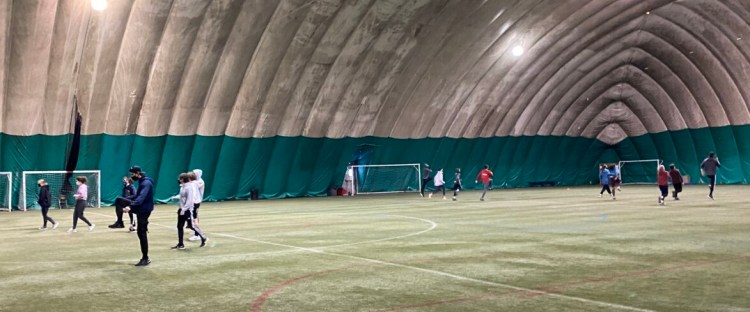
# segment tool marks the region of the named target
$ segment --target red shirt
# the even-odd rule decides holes
[[[661,186],[667,186],[669,185],[668,180],[669,182],[669,173],[666,171],[659,171],[657,177],[658,185]]]
[[[480,180],[484,183],[489,183],[489,181],[493,176],[493,172],[488,169],[484,169],[482,170],[481,170],[476,179],[476,180]]]

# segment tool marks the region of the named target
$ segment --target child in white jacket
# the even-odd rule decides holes
[[[445,192],[445,183],[443,175],[443,170],[442,168],[437,171],[437,172],[434,178],[435,191],[442,190],[443,199],[445,200],[446,199]],[[431,198],[433,194],[434,193],[430,193],[428,198]]]

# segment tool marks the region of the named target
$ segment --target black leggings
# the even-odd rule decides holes
[[[79,219],[83,220],[88,226],[91,226],[92,224],[88,219],[84,217],[84,211],[86,207],[87,203],[87,201],[82,199],[80,199],[76,201],[73,218],[73,229],[76,229],[78,220]]]
[[[178,215],[178,220],[177,224],[178,236],[178,245],[182,246],[184,239],[184,228],[187,223],[187,228],[191,229],[195,231],[195,235],[200,237],[204,240],[204,236],[198,225],[193,223],[191,216],[189,211],[184,214],[185,215],[180,215],[180,209],[177,210]]]
[[[612,194],[612,193],[608,184],[602,186],[602,190],[600,191],[600,195],[604,193],[605,189],[606,190],[608,194]]]
[[[119,224],[123,224],[123,208],[130,205],[131,202],[121,197],[120,197],[115,200],[115,206],[117,219],[116,223]],[[128,213],[131,225],[135,225],[134,220],[134,215],[132,211],[132,210],[128,212]]]
[[[454,184],[454,190],[453,195],[455,198],[458,194],[458,193],[461,189],[461,185],[459,184]]]
[[[710,181],[710,186],[709,184],[710,190],[709,196],[712,196],[715,186],[716,180],[716,176],[714,175],[709,175],[706,177],[709,177]]]
[[[445,185],[439,185],[441,186],[436,186],[435,191],[435,192],[440,191],[442,191],[443,196],[445,196]]]
[[[422,181],[423,181],[421,186],[421,190],[420,191],[421,195],[424,195],[424,193],[427,183],[433,179],[431,178],[423,178]]]
[[[48,206],[46,207],[41,207],[42,214],[43,218],[43,227],[47,227],[47,223],[48,221],[54,224],[56,223],[55,220],[48,216],[48,211],[50,207]]]

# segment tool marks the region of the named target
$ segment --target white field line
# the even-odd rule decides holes
[[[643,309],[629,306],[571,296],[543,291],[489,281],[463,276],[445,272],[385,261],[357,256],[324,251],[316,248],[308,248],[254,239],[216,232],[213,232],[209,234],[241,240],[299,250],[318,254],[322,254],[352,259],[373,263],[390,266],[408,269],[450,278],[503,288],[532,293],[563,299],[565,299],[612,308],[624,310],[644,312],[656,312],[653,310]],[[174,227],[153,223],[155,225],[171,229]],[[434,222],[421,219],[433,224]],[[97,213],[92,214],[102,215]]]

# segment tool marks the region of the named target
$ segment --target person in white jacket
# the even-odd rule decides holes
[[[178,176],[178,182],[180,183],[179,206],[177,211],[178,217],[177,227],[178,233],[178,244],[171,249],[185,249],[183,238],[184,236],[184,228],[186,223],[192,218],[194,206],[194,198],[196,195],[195,187],[192,185],[188,174],[183,173]],[[190,228],[194,230],[201,239],[201,247],[205,246],[206,239],[203,235],[198,225],[194,223],[191,226],[188,222]]]
[[[445,183],[443,175],[443,170],[444,169],[440,168],[435,175],[434,178],[435,191],[442,190],[443,199],[445,200],[446,199],[445,192]],[[434,193],[430,193],[428,198],[431,198],[433,194]]]
[[[194,200],[194,206],[192,218],[192,223],[196,224],[199,223],[198,211],[201,205],[205,188],[205,181],[201,178],[203,173],[201,169],[195,169],[187,174],[191,180],[191,183],[195,189],[196,193]],[[191,241],[196,241],[201,239],[201,238],[196,231],[193,236],[188,239]]]

